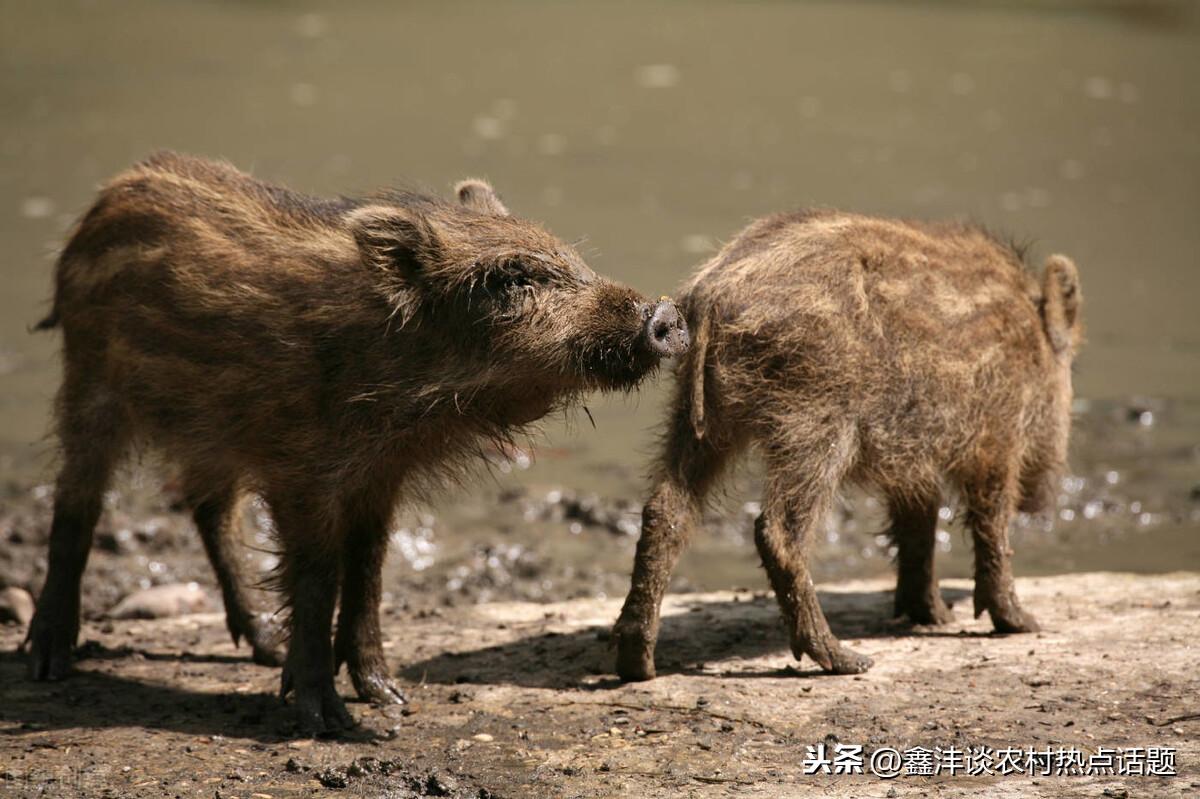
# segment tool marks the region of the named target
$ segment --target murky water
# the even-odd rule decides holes
[[[1033,241],[1035,259],[1062,250],[1082,267],[1089,341],[1078,365],[1077,392],[1092,403],[1076,447],[1076,471],[1099,506],[1074,506],[1068,489],[1054,533],[1023,528],[1017,554],[1021,572],[1102,568],[1170,569],[1200,566],[1192,487],[1200,482],[1200,324],[1197,320],[1200,236],[1200,26],[1189,4],[1113,3],[920,3],[645,3],[613,4],[471,3],[207,4],[4,2],[0,12],[0,473],[24,483],[48,476],[45,416],[57,381],[56,338],[25,333],[47,306],[52,251],[99,181],[158,147],[224,156],[266,178],[318,193],[354,192],[397,181],[442,192],[469,173],[492,178],[512,208],[581,245],[595,267],[652,294],[668,292],[718,244],[756,215],[812,203],[907,217],[967,216]],[[596,398],[589,403],[597,430],[582,416],[549,422],[532,467],[499,469],[488,498],[526,486],[534,498],[552,490],[637,499],[663,391],[653,385],[635,398]],[[740,504],[754,499],[752,475],[730,502],[731,533],[703,535],[682,570],[693,584],[720,584],[754,570],[752,549],[737,534]],[[414,523],[396,547],[419,553],[421,536],[439,542],[432,552],[479,556],[465,541],[494,539],[485,505],[436,502],[437,530]],[[569,521],[536,527],[571,568],[610,558],[616,571],[628,564],[628,546],[574,543]],[[850,574],[881,569],[887,552],[857,545],[825,554],[827,573]],[[1134,395],[1166,401],[1155,425],[1117,423]],[[1106,510],[1098,483],[1118,472],[1110,491],[1124,511]],[[951,538],[951,566],[964,546]]]

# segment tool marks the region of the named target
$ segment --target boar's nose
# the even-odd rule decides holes
[[[690,339],[686,323],[675,304],[669,300],[664,299],[659,301],[651,310],[646,325],[646,336],[650,349],[661,357],[669,357],[683,354],[689,347]]]

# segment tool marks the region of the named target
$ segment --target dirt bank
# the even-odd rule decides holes
[[[660,679],[624,686],[613,678],[606,632],[619,607],[615,601],[577,600],[547,604],[512,602],[417,612],[391,608],[384,616],[390,658],[408,684],[409,706],[385,712],[355,703],[364,730],[355,740],[295,740],[275,695],[278,672],[253,665],[229,641],[219,613],[157,621],[85,623],[85,656],[74,679],[56,685],[24,682],[17,626],[0,629],[0,784],[12,796],[163,796],[278,797],[307,795],[598,796],[959,796],[985,788],[989,796],[1185,796],[1200,792],[1200,685],[1196,641],[1200,639],[1200,573],[1164,575],[1087,574],[1022,580],[1018,589],[1046,630],[1033,636],[994,637],[985,622],[969,619],[969,583],[948,580],[942,588],[956,603],[956,623],[947,629],[907,629],[888,622],[889,584],[881,580],[824,585],[821,597],[837,633],[877,661],[873,670],[858,677],[821,677],[807,662],[794,669],[771,597],[758,593],[677,594],[670,597],[659,650]],[[803,774],[807,745],[893,747],[1078,748],[1087,757],[1101,747],[1175,747],[1178,776],[940,777]]]

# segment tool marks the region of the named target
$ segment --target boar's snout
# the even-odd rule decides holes
[[[675,304],[664,298],[648,310],[645,332],[646,340],[650,349],[661,357],[670,357],[680,355],[687,351],[690,343],[690,338],[685,320]]]

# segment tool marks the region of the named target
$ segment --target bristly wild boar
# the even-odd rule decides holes
[[[755,542],[787,623],[794,656],[809,655],[827,672],[858,673],[872,662],[838,643],[822,614],[806,562],[806,552],[841,484],[854,483],[876,490],[888,504],[899,561],[894,611],[916,623],[943,623],[951,618],[933,577],[936,523],[944,486],[959,490],[975,551],[974,613],[989,612],[997,631],[1016,632],[1038,629],[1014,593],[1007,530],[1015,510],[1036,508],[1052,487],[1066,457],[1072,395],[1071,364],[1081,338],[1079,282],[1074,264],[1062,255],[1049,258],[1040,280],[1023,266],[1021,254],[971,225],[900,222],[823,210],[767,217],[750,225],[692,277],[680,300],[694,338],[692,350],[678,365],[674,400],[656,469],[656,485],[646,506],[630,591],[614,631],[618,674],[626,680],[652,679],[660,604],[674,566],[722,469],[750,444],[764,458],[768,479]]]
[[[153,444],[181,467],[188,500],[222,589],[231,634],[249,639],[258,660],[272,659],[272,637],[249,606],[233,552],[237,499],[248,490],[261,494],[271,510],[282,554],[278,580],[291,615],[281,691],[292,692],[305,730],[338,729],[354,724],[334,686],[335,671],[345,662],[359,696],[376,702],[403,701],[384,663],[378,614],[382,562],[394,506],[464,467],[485,440],[503,440],[589,389],[632,389],[664,357],[685,351],[689,334],[671,302],[648,303],[632,290],[596,275],[570,247],[532,223],[512,217],[487,183],[460,183],[457,206],[417,194],[391,192],[364,199],[319,200],[255,180],[227,164],[163,152],[113,179],[80,222],[58,261],[54,310],[41,327],[62,327],[65,377],[57,402],[57,429],[62,449],[46,581],[28,637],[30,673],[36,679],[64,677],[78,630],[80,582],[109,474],[133,443]],[[335,641],[331,622],[341,592]]]

